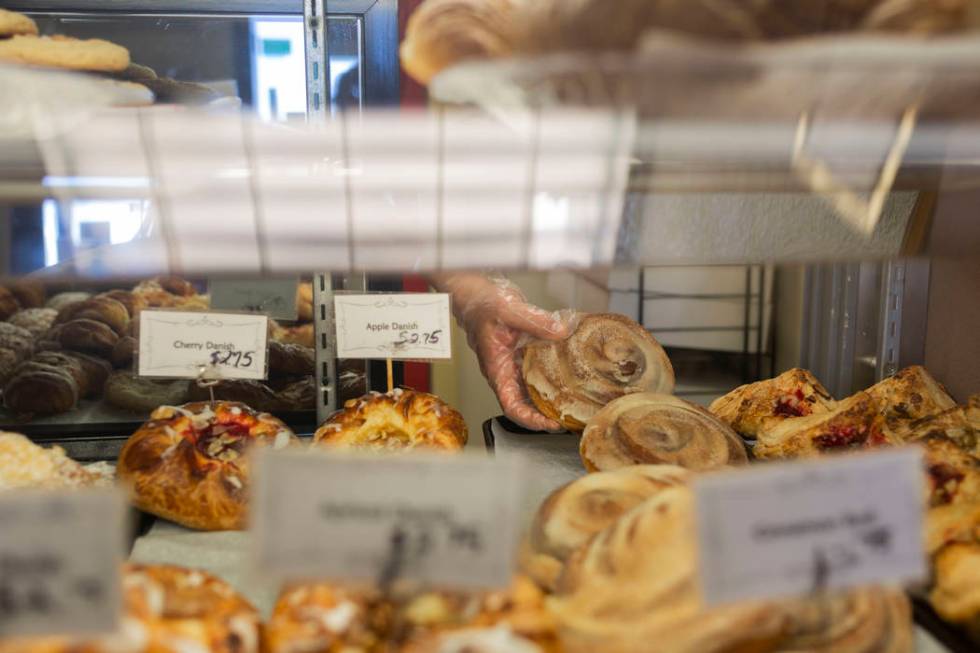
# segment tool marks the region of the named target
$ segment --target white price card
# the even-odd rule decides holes
[[[442,293],[400,293],[396,294],[337,295],[334,299],[338,358],[401,359],[447,359],[452,357],[450,304],[449,295]]]
[[[138,371],[139,376],[171,378],[198,378],[205,367],[209,378],[232,379],[266,379],[268,320],[267,315],[208,312],[190,312],[163,310],[146,310],[140,313]]]
[[[212,309],[263,313],[274,319],[290,321],[297,319],[297,291],[298,281],[295,277],[285,279],[252,279],[246,280],[224,279],[212,279],[209,284],[210,305]]]
[[[922,453],[916,447],[813,461],[765,465],[748,470],[726,472],[703,476],[695,480],[701,579],[704,600],[710,605],[749,600],[812,594],[865,584],[914,582],[923,578],[926,571],[922,525],[924,505]]]
[[[116,629],[121,608],[120,568],[123,558],[126,519],[122,497],[112,490],[90,490],[71,493],[43,491],[11,491],[0,494],[0,638],[17,635],[91,634],[111,632]]]
[[[259,454],[252,513],[253,555],[259,573],[285,580],[307,577],[373,581],[382,585],[400,578],[449,587],[499,587],[507,585],[513,572],[519,527],[519,509],[525,473],[522,459],[514,457],[493,458],[460,456],[358,456],[309,452],[266,452]]]

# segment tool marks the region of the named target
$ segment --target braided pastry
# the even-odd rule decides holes
[[[690,474],[682,468],[669,465],[638,465],[583,476],[557,489],[548,496],[536,512],[527,540],[522,546],[521,563],[525,571],[542,587],[553,591],[565,561],[575,550],[586,543],[592,536],[610,526],[623,514],[665,488],[687,482]]]
[[[625,316],[614,314],[590,314],[582,318],[574,333],[563,341],[534,341],[525,348],[522,372],[529,394],[537,408],[545,415],[560,422],[571,431],[582,431],[587,421],[601,408],[614,399],[627,394],[642,392],[670,393],[674,386],[674,373],[665,351],[645,328]]]
[[[754,439],[762,425],[787,418],[826,413],[833,410],[836,402],[822,385],[809,371],[798,368],[793,368],[776,377],[741,386],[714,401],[709,407],[710,411],[744,437]]]
[[[580,442],[580,455],[588,471],[603,471],[634,464],[672,464],[694,470],[709,470],[728,465],[748,463],[747,453],[739,437],[726,425],[701,407],[673,396],[650,393],[642,393],[624,396],[609,403],[590,420]]]
[[[777,605],[746,601],[721,608],[706,609],[702,602],[698,579],[698,550],[695,532],[693,491],[683,485],[667,488],[629,511],[570,557],[558,584],[558,597],[553,604],[566,653],[593,653],[597,651],[621,653],[655,650],[677,653],[710,653],[771,650],[782,636],[786,625],[786,614]]]
[[[467,427],[461,415],[434,395],[397,388],[386,394],[373,392],[360,398],[347,401],[343,409],[333,414],[314,434],[314,444],[320,446],[387,451],[411,449],[444,450],[461,450],[467,440]]]
[[[268,414],[256,412],[244,405],[230,402],[216,402],[213,408],[206,401],[177,407],[163,406],[155,410],[148,421],[127,440],[119,455],[118,468],[119,479],[131,485],[134,504],[143,510],[189,527],[204,530],[223,530],[240,529],[245,525],[251,468],[247,451],[254,446],[284,447],[299,440],[285,424]]]

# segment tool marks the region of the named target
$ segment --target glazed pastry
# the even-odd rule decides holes
[[[754,439],[763,424],[788,418],[827,413],[833,409],[836,403],[829,393],[809,371],[798,368],[793,368],[774,378],[741,386],[714,401],[709,407],[710,411],[744,437]]]
[[[114,299],[107,297],[95,297],[84,301],[71,304],[60,310],[55,324],[60,324],[79,319],[87,319],[103,323],[108,326],[119,336],[126,335],[129,329],[129,313],[125,305]]]
[[[345,449],[363,449],[380,452],[413,449],[456,451],[462,449],[467,440],[467,427],[461,415],[434,395],[397,388],[386,394],[373,392],[361,398],[347,401],[343,409],[333,414],[314,434],[313,443],[318,446]]]
[[[0,349],[7,349],[15,353],[19,360],[24,360],[30,357],[34,349],[34,339],[30,331],[10,323],[6,323],[0,322]]]
[[[299,345],[283,343],[274,341],[269,343],[268,354],[268,367],[270,375],[313,375],[315,370],[315,358],[313,349]]]
[[[698,471],[714,469],[728,465],[746,464],[748,460],[746,450],[735,432],[703,408],[673,396],[653,393],[629,394],[611,402],[590,419],[580,442],[580,454],[587,471],[603,471],[636,464],[671,464]]]
[[[278,419],[237,403],[218,401],[212,409],[210,402],[192,403],[177,407],[163,406],[153,411],[148,421],[127,440],[120,453],[117,467],[119,478],[130,486],[134,504],[143,510],[188,527],[203,530],[224,530],[241,529],[245,525],[251,473],[248,450],[255,446],[270,446],[279,450],[299,441],[290,429]]]
[[[0,286],[0,321],[6,320],[22,308],[15,296],[7,287]]]
[[[122,304],[127,310],[128,315],[131,319],[136,319],[139,313],[146,307],[146,303],[142,297],[134,292],[119,289],[108,291],[97,295],[95,299],[102,298],[106,298],[114,300]]]
[[[559,488],[550,494],[536,511],[526,542],[522,547],[521,560],[523,570],[543,588],[553,591],[565,561],[575,550],[587,543],[592,536],[610,526],[624,513],[666,488],[688,482],[691,474],[683,468],[670,465],[639,465],[586,475]]]
[[[14,325],[27,330],[36,339],[42,337],[53,325],[59,313],[53,309],[47,308],[28,308],[20,311],[11,316],[8,322]]]
[[[46,288],[43,284],[37,281],[23,279],[10,284],[6,287],[15,297],[21,307],[25,309],[34,308],[44,307],[47,296]]]
[[[667,488],[633,508],[571,555],[559,581],[557,598],[552,604],[566,653],[648,651],[653,641],[657,650],[685,653],[772,650],[783,636],[788,617],[778,604],[748,601],[709,610],[702,602],[698,578],[698,560],[693,491],[682,485]]]
[[[103,486],[112,484],[102,475],[91,472],[77,462],[69,458],[61,447],[44,448],[32,442],[26,437],[20,434],[0,431],[0,491],[14,489],[56,489]]]
[[[910,653],[914,652],[911,606],[906,594],[899,589],[864,587],[828,596],[824,599],[798,600],[789,604],[790,626],[787,639],[778,645],[778,653],[817,653],[833,651],[843,653]]]
[[[571,431],[582,431],[587,421],[601,408],[614,399],[629,394],[643,392],[671,393],[674,386],[674,374],[669,359],[661,346],[645,328],[625,316],[614,314],[590,314],[583,317],[572,335],[563,341],[534,341],[525,348],[522,372],[529,394],[537,408],[546,416],[559,422]]]
[[[260,617],[256,609],[227,583],[207,572],[168,565],[146,565],[127,563],[122,570],[123,611],[117,632],[102,636],[43,636],[0,639],[0,653],[147,653],[151,652],[168,653],[259,653]]]
[[[953,544],[944,548],[934,560],[934,584],[929,594],[929,601],[934,609],[943,619],[962,626],[976,640],[980,640],[980,530],[975,542]]]
[[[9,411],[18,415],[46,415],[63,413],[71,410],[76,406],[80,396],[79,387],[68,370],[52,366],[40,366],[29,363],[24,363],[28,368],[19,367],[7,382],[3,391],[3,403]]]
[[[838,403],[834,411],[802,417],[786,419],[772,425],[765,425],[759,433],[753,452],[757,458],[799,458],[893,444],[884,430],[883,419],[879,413],[877,404],[869,394],[860,392]]]
[[[878,405],[885,421],[885,428],[892,433],[899,433],[907,429],[913,421],[954,408],[956,404],[941,385],[922,366],[910,366],[872,386],[866,391]]]
[[[119,337],[113,329],[104,323],[90,319],[75,319],[63,324],[57,325],[53,328],[53,338],[65,349],[89,353],[107,359],[111,357]]]
[[[401,63],[406,72],[419,83],[427,85],[436,74],[452,65],[463,61],[505,57],[512,53],[517,35],[515,16],[516,4],[514,0],[426,0],[410,16],[400,50]]]
[[[160,406],[181,404],[188,400],[188,380],[163,381],[134,376],[132,372],[117,371],[110,375],[104,387],[105,401],[112,406],[141,415],[147,415]]]
[[[119,368],[127,368],[132,366],[135,356],[138,344],[137,340],[132,336],[128,335],[119,339],[115,345],[111,354],[110,359],[114,367]]]
[[[60,312],[62,309],[71,304],[87,300],[92,296],[89,292],[64,292],[55,295],[47,300],[45,306]]]

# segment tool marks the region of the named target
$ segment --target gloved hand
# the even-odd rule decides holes
[[[523,384],[517,351],[526,343],[528,337],[556,340],[567,337],[571,332],[571,314],[549,312],[528,303],[518,287],[505,279],[468,273],[440,275],[432,280],[439,290],[451,293],[454,316],[467,335],[468,343],[477,355],[481,371],[496,395],[505,415],[515,422],[529,429],[556,431],[562,428],[558,423],[541,414],[530,401]]]

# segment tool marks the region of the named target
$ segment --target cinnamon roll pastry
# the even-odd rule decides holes
[[[794,367],[774,378],[740,386],[714,401],[709,407],[710,411],[744,437],[754,439],[764,423],[795,417],[826,413],[832,410],[836,403],[829,393],[809,371]]]
[[[860,392],[840,402],[832,412],[787,419],[772,425],[767,424],[759,431],[753,452],[757,458],[789,458],[812,457],[828,453],[843,452],[893,444],[894,440],[888,436],[884,429],[884,421],[873,398],[867,392]]]
[[[790,628],[787,640],[780,643],[777,650],[781,653],[817,653],[828,651],[843,653],[910,653],[914,650],[911,608],[908,598],[902,590],[876,587],[863,587],[821,599],[793,601],[789,606]]]
[[[884,426],[890,433],[901,433],[908,430],[914,421],[955,408],[956,404],[943,387],[929,373],[923,366],[914,365],[903,369],[866,390],[876,403],[884,419]]]
[[[573,334],[563,341],[534,341],[525,348],[522,372],[530,396],[537,408],[545,415],[561,423],[569,430],[579,432],[583,430],[587,421],[609,402],[624,395],[642,392],[670,393],[674,386],[674,372],[665,351],[646,329],[631,319],[617,314],[590,314],[583,317]]]
[[[669,465],[638,465],[583,476],[557,489],[548,496],[539,508],[533,520],[528,537],[522,546],[521,563],[524,571],[542,587],[553,591],[565,561],[575,550],[586,543],[592,536],[613,524],[620,516],[640,503],[666,488],[685,483],[690,479],[689,472],[680,467]]]
[[[571,556],[558,584],[558,592],[552,604],[566,653],[646,653],[655,641],[655,650],[677,653],[711,653],[772,650],[784,635],[788,622],[786,612],[774,603],[748,602],[708,609],[702,602],[698,576],[698,559],[693,492],[683,485],[665,489],[632,509]]]
[[[409,18],[400,52],[402,66],[409,75],[423,85],[428,84],[434,76],[444,69],[462,61],[506,57],[512,53],[516,37],[515,0],[425,0]]]
[[[673,396],[653,393],[641,393],[624,396],[611,402],[590,419],[580,442],[580,455],[587,471],[604,471],[635,464],[670,464],[694,470],[704,470],[747,463],[748,459],[744,446],[734,431],[701,407]]]

